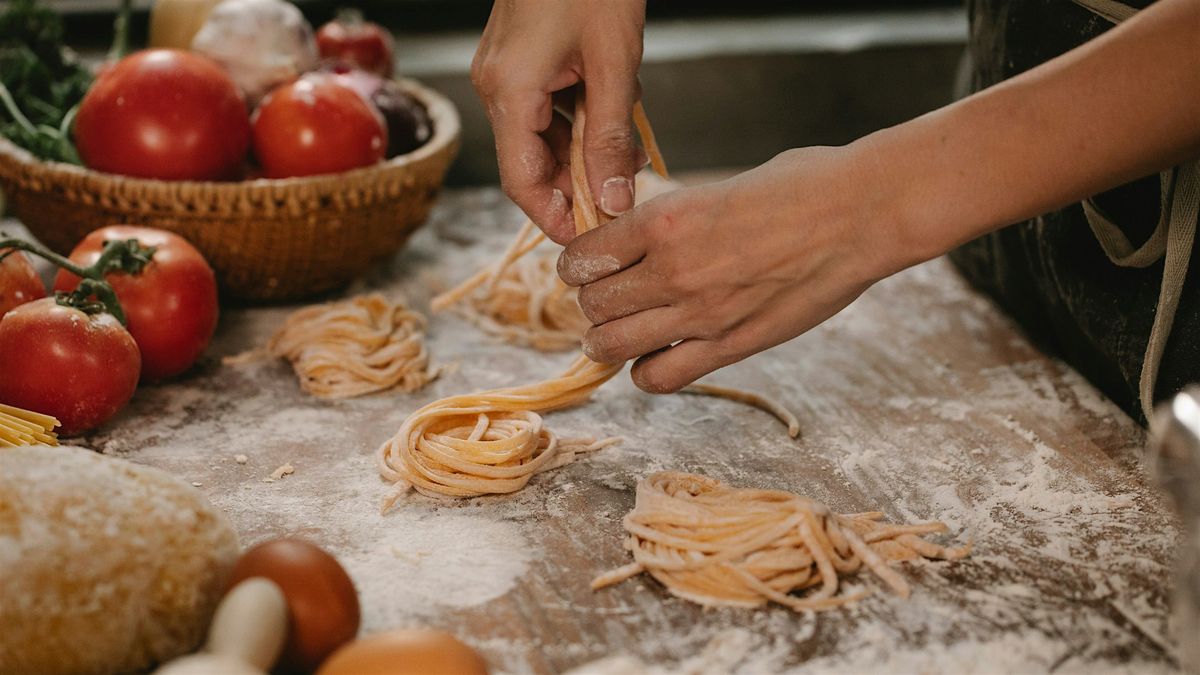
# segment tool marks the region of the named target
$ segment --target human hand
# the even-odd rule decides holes
[[[644,203],[625,215],[572,241],[559,259],[559,274],[568,285],[580,286],[579,301],[586,316],[596,325],[583,336],[583,353],[600,363],[618,363],[637,357],[631,374],[636,386],[653,393],[672,393],[709,372],[796,337],[841,310],[874,282],[916,260],[905,260],[895,222],[886,212],[876,165],[851,147],[792,150],[757,168],[722,183],[678,190]]]
[[[633,106],[638,97],[637,72],[641,61],[645,0],[607,0],[603,2],[547,2],[540,0],[496,0],[472,65],[472,78],[493,127],[503,189],[553,241],[564,243],[574,236],[569,168],[570,122],[555,110],[555,101],[564,106],[574,85],[583,81],[587,87],[584,153],[591,191],[607,214],[618,215],[633,207],[633,177],[640,163],[631,120]]]

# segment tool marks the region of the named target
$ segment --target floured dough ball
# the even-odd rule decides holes
[[[0,673],[112,673],[136,671],[192,650],[201,642],[239,547],[230,523],[196,489],[164,472],[77,448],[43,446],[0,450]]]

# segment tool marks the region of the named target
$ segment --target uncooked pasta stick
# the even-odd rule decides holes
[[[36,445],[58,445],[57,435],[52,430],[60,425],[57,418],[8,405],[0,404],[0,447],[12,447]]]

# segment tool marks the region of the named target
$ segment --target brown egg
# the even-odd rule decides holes
[[[279,586],[287,600],[289,620],[288,638],[279,662],[279,669],[285,672],[311,673],[336,649],[356,637],[360,620],[360,609],[357,595],[351,579],[334,557],[315,545],[299,539],[282,539],[263,543],[245,552],[235,565],[229,583],[229,589],[248,577],[265,577]]]
[[[352,643],[338,650],[318,671],[318,675],[488,675],[487,664],[479,654],[447,632],[431,630],[412,629],[394,631],[372,635]]]

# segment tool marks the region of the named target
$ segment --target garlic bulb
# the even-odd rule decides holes
[[[316,67],[318,56],[313,30],[296,6],[284,0],[224,0],[214,9],[192,42],[192,49],[213,59],[223,66],[242,90],[252,109],[272,88]]]

